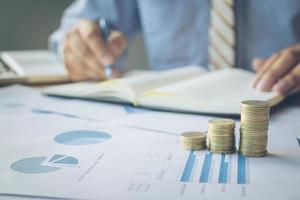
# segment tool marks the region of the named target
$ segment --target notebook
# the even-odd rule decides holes
[[[0,52],[0,86],[3,85],[18,83],[27,84],[44,84],[55,83],[70,82],[67,72],[63,65],[56,57],[53,53],[48,50],[23,50],[21,51],[4,51]]]
[[[244,100],[264,100],[269,102],[272,107],[284,99],[284,97],[274,92],[261,92],[251,88],[250,83],[255,74],[245,70],[233,68],[220,70],[211,72],[199,66],[189,66],[185,67],[162,71],[139,76],[128,77],[117,79],[109,80],[102,82],[85,82],[46,87],[43,91],[45,94],[50,95],[88,99],[95,100],[122,103],[129,103],[135,106],[168,111],[196,113],[219,114],[227,114],[240,115],[240,103]]]

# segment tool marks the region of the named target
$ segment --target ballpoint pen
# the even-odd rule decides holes
[[[102,18],[101,17],[99,21],[100,29],[102,36],[103,39],[106,43],[108,40],[108,39],[110,32],[108,23],[106,19]],[[108,64],[104,66],[105,77],[109,79],[110,78],[112,78],[112,70],[113,64]]]

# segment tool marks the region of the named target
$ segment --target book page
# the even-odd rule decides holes
[[[131,103],[136,104],[136,94],[160,87],[169,85],[177,82],[186,80],[195,77],[199,76],[205,73],[207,71],[205,69],[198,66],[189,66],[181,68],[156,72],[152,71],[147,74],[142,75],[109,80],[102,82],[85,82],[68,84],[48,87],[44,89],[44,93],[51,95],[55,95],[62,96],[83,98],[120,102],[127,102]]]
[[[126,84],[120,79],[113,79],[115,80],[110,80],[102,82],[83,82],[53,86],[47,87],[43,89],[43,93],[49,95],[69,97],[88,99],[99,100],[109,101],[116,102],[135,103],[135,94],[133,90]]]
[[[145,75],[138,76],[126,77],[121,79],[124,83],[128,84],[130,88],[131,88],[136,92],[134,93],[139,93],[154,89],[160,87],[171,85],[175,83],[181,82],[192,78],[200,76],[208,72],[205,68],[198,66],[185,66],[187,67],[183,67],[169,70],[159,71],[155,71]]]
[[[240,102],[247,99],[264,100],[270,100],[278,95],[272,92],[259,92],[250,87],[250,83],[254,75],[250,72],[239,69],[226,69],[207,74],[190,80],[144,93],[139,99],[139,103],[146,106],[162,108],[195,112],[230,114],[239,114],[240,110]]]

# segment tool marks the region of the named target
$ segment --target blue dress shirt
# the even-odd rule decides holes
[[[65,12],[60,27],[50,38],[50,46],[52,50],[58,53],[64,38],[64,34],[78,22],[81,18],[95,20],[104,17],[112,24],[113,28],[120,30],[130,39],[138,32],[142,32],[145,42],[150,63],[153,69],[164,69],[177,67],[187,65],[194,65],[207,66],[208,62],[208,38],[209,14],[210,0],[80,0],[74,2]],[[237,66],[242,68],[251,69],[251,62],[254,57],[267,57],[274,53],[292,45],[300,41],[300,0],[235,0],[237,48],[236,50],[237,62]]]

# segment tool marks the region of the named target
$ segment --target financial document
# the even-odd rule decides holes
[[[47,107],[64,103],[43,98],[43,105],[31,102],[29,94],[27,99],[26,108],[17,110],[17,106],[5,107],[6,102],[1,100],[1,110],[0,127],[1,133],[0,198],[15,197],[24,197],[86,199],[202,199],[271,199],[275,200],[290,199],[299,199],[300,168],[300,108],[296,106],[287,107],[271,117],[269,133],[268,152],[267,157],[257,158],[245,157],[237,153],[226,155],[215,154],[208,151],[187,151],[182,149],[180,143],[180,133],[184,131],[198,130],[203,131],[207,130],[207,121],[214,117],[157,112],[129,107],[116,107],[115,109],[120,118],[112,117],[108,120],[93,120],[52,113],[45,114],[33,111],[38,107]],[[16,117],[4,117],[12,109],[11,115]],[[99,108],[96,113],[103,111],[107,108]],[[240,125],[237,120],[236,136]],[[23,115],[19,117],[15,114],[22,111]],[[73,102],[77,105],[85,106],[80,102]],[[73,115],[81,115],[78,110]],[[107,111],[112,105],[108,104]]]
[[[35,115],[20,121],[9,119],[2,120],[0,127],[2,133],[1,146],[5,151],[1,151],[2,163],[0,167],[1,184],[0,195],[16,194],[87,199],[203,199],[278,199],[297,199],[299,195],[298,187],[300,182],[300,148],[297,137],[298,125],[288,131],[275,125],[270,128],[270,136],[269,153],[267,157],[259,158],[247,158],[236,153],[231,155],[219,155],[204,151],[198,152],[182,150],[180,146],[180,137],[173,134],[164,134],[154,131],[115,126],[111,127],[101,123],[50,115]]]
[[[32,109],[36,107],[36,106],[43,107],[53,103],[59,101],[59,100],[55,98],[50,98],[52,97],[47,98],[41,94],[38,90],[29,87],[18,85],[14,85],[8,87],[0,88],[0,118],[15,117],[25,115],[32,112]],[[54,99],[58,100],[54,102]]]
[[[33,110],[40,112],[45,112],[62,115],[79,118],[93,121],[102,122],[110,122],[115,121],[119,119],[122,120],[133,114],[146,113],[155,112],[148,109],[136,108],[131,105],[124,104],[124,105],[108,103],[104,103],[95,101],[82,100],[74,99],[70,100],[66,101],[60,101],[45,105],[37,107]]]
[[[86,120],[96,121],[101,122],[107,122],[118,119],[118,118],[127,116],[128,112],[126,108],[129,106],[113,104],[97,102],[81,100],[72,99],[68,99],[68,100],[56,102],[43,106],[37,107],[33,110],[39,112],[44,112],[72,117],[79,118]]]

